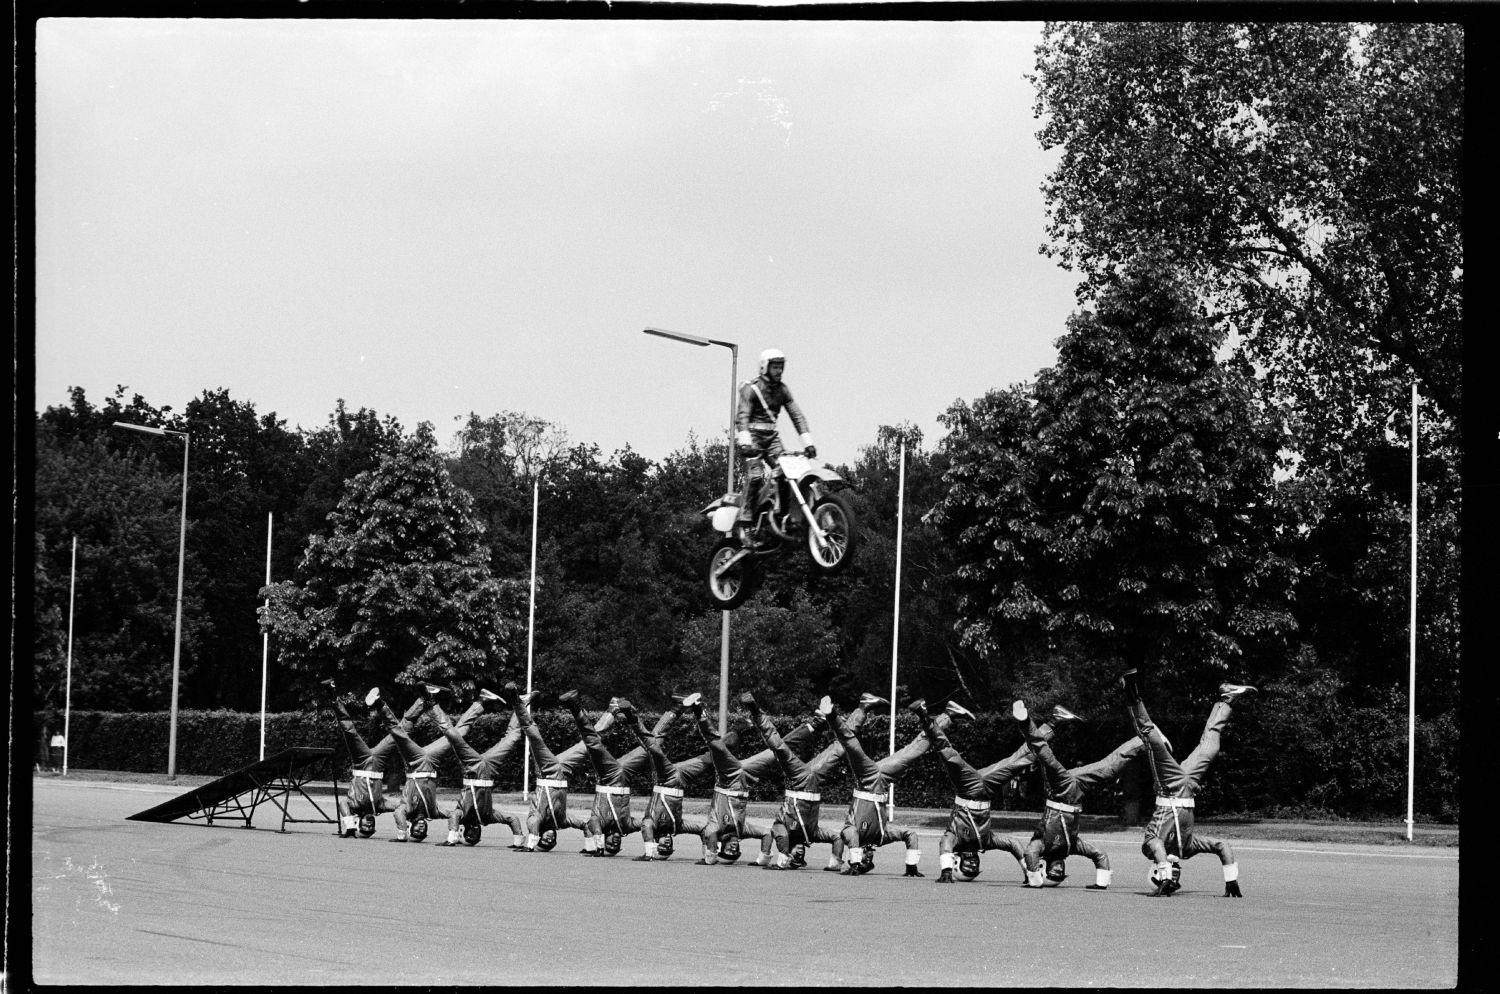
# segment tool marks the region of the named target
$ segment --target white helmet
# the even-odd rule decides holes
[[[759,374],[763,376],[766,374],[769,363],[773,361],[780,361],[784,364],[786,360],[786,356],[781,350],[774,348],[769,348],[761,352],[759,356]]]

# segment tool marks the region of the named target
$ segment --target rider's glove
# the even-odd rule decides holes
[[[817,455],[816,447],[812,445],[807,445],[803,452],[804,456],[809,459],[815,459]]]

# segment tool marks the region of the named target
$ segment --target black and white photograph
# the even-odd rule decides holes
[[[0,986],[1456,989],[1478,982],[1459,921],[1460,731],[1465,494],[1494,475],[1495,447],[1465,449],[1465,257],[1467,132],[1483,50],[1459,7],[1344,5],[1296,20],[1286,5],[1111,8],[990,4],[433,3],[431,7],[270,3],[232,8],[53,10],[19,23],[15,527],[6,960]]]

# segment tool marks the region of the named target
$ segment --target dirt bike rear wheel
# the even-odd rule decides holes
[[[737,538],[725,537],[716,543],[709,558],[705,577],[710,602],[720,610],[732,610],[738,607],[758,589],[761,578],[761,571],[758,563],[752,557],[743,559],[725,573],[715,578],[715,570],[724,561],[734,556],[742,547]]]
[[[835,575],[846,569],[852,561],[857,545],[857,532],[852,511],[846,499],[841,494],[827,493],[818,498],[811,508],[812,518],[823,531],[828,545],[820,547],[818,540],[809,527],[807,538],[809,557],[814,571],[824,575]]]

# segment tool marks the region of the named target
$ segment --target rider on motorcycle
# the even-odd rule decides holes
[[[766,488],[770,486],[773,499],[777,491],[775,481],[766,470],[766,462],[780,456],[783,451],[776,428],[776,421],[783,407],[792,419],[807,458],[816,458],[816,451],[806,418],[782,380],[786,356],[780,349],[770,348],[760,353],[758,378],[741,384],[736,415],[736,444],[740,455],[745,459],[749,480],[740,513],[740,522],[753,522],[755,510],[766,496]],[[782,473],[778,466],[774,473],[778,478]]]

